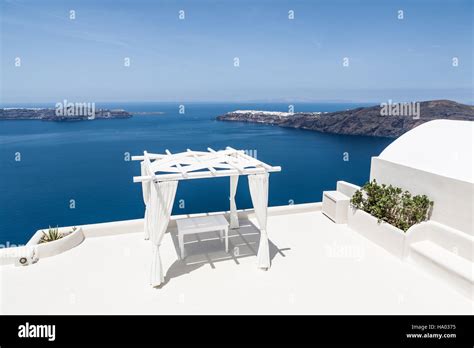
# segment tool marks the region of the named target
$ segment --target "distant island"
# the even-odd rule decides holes
[[[381,137],[396,138],[411,129],[427,121],[438,119],[465,120],[474,121],[474,106],[462,104],[448,100],[434,100],[411,103],[390,103],[369,107],[361,107],[345,111],[331,112],[308,112],[294,113],[248,110],[239,110],[220,115],[216,119],[222,121],[235,121],[268,124],[284,127],[296,128],[336,134],[374,136]]]
[[[58,121],[80,121],[85,120],[106,119],[129,118],[133,115],[123,109],[94,109],[92,113],[88,112],[78,113],[72,113],[68,114],[68,112],[58,113],[58,109],[52,108],[0,108],[0,120],[35,120]]]

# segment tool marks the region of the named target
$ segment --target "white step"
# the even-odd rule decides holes
[[[426,269],[437,276],[440,276],[446,280],[465,295],[473,299],[474,267],[474,263],[469,260],[450,251],[429,240],[424,240],[410,245],[410,259],[421,265]]]
[[[436,223],[431,223],[431,228],[428,239],[434,242],[439,246],[444,248],[458,255],[467,259],[472,262],[474,261],[474,238],[470,235],[464,232]]]
[[[410,247],[412,244],[427,240],[432,242],[445,249],[449,252],[453,253],[466,259],[471,262],[474,262],[474,237],[464,232],[452,228],[434,221],[426,221],[411,227],[406,234],[406,247]]]
[[[323,191],[322,208],[322,212],[333,221],[337,224],[343,224],[347,223],[347,218],[350,198],[338,191]]]

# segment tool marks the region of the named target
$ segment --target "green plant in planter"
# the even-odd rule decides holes
[[[60,239],[64,237],[64,234],[60,232],[59,231],[58,227],[52,229],[50,225],[48,232],[46,234],[43,230],[43,235],[40,240],[39,242],[40,244],[43,243],[54,241]]]
[[[404,191],[400,188],[390,185],[388,186],[384,184],[380,185],[375,180],[367,183],[359,190],[355,192],[351,199],[352,206],[362,210],[377,218],[379,222],[384,221],[406,232],[414,224],[425,221],[429,218],[434,203],[425,195],[419,195],[413,196],[408,191]]]

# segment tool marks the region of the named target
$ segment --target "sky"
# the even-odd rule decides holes
[[[368,102],[449,99],[464,102],[473,102],[473,1],[452,0],[448,1],[426,0],[397,1],[393,0],[233,0],[149,0],[55,0],[0,0],[0,102],[56,102],[65,99],[78,102],[177,101],[239,101],[298,102],[339,101]],[[179,19],[180,11],[184,11],[185,19]],[[295,18],[289,19],[289,11],[293,11]]]

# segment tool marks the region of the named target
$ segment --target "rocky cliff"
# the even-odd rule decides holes
[[[448,100],[435,100],[406,104],[389,104],[370,107],[364,107],[343,111],[323,113],[319,112],[307,113],[294,113],[242,110],[232,112],[216,117],[222,121],[236,121],[269,124],[337,134],[374,136],[394,138],[425,122],[436,119],[469,120],[474,122],[474,106],[462,104]]]

